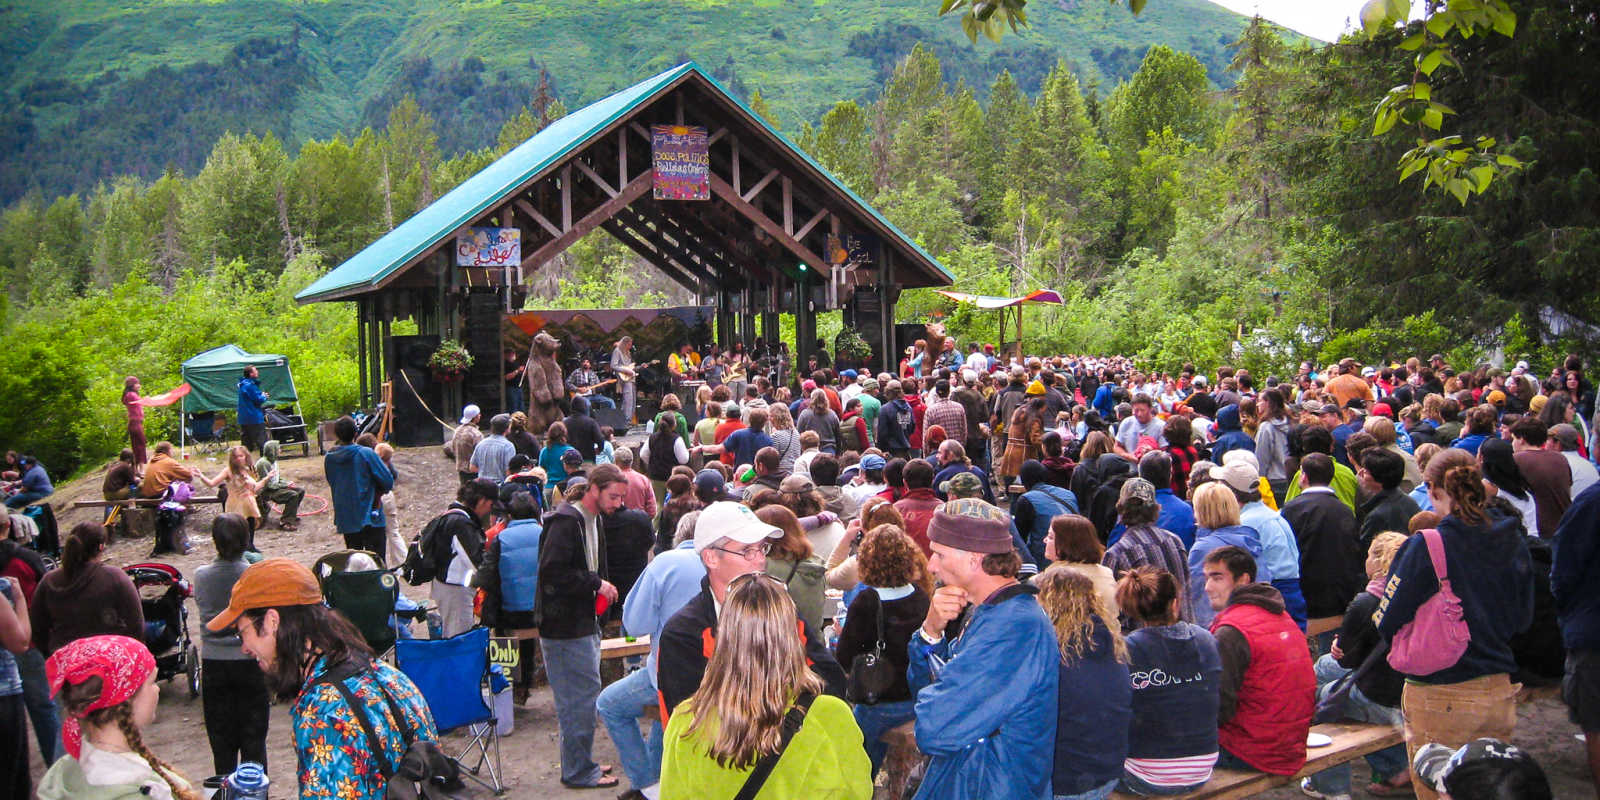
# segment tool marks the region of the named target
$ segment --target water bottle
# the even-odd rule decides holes
[[[270,781],[263,766],[254,762],[243,762],[225,780],[225,799],[230,800],[267,800]]]

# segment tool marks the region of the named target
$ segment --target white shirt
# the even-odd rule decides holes
[[[143,758],[134,753],[119,753],[98,749],[85,737],[82,741],[78,760],[86,781],[92,786],[107,786],[133,784],[144,788],[148,796],[157,800],[174,800],[170,786]],[[180,785],[188,786],[179,778]]]
[[[980,373],[987,371],[988,363],[987,355],[980,351],[969,353],[965,363],[966,367]]]
[[[1571,497],[1575,499],[1579,494],[1591,485],[1600,480],[1600,473],[1592,463],[1582,457],[1575,451],[1563,451],[1562,455],[1566,458],[1569,464],[1572,478]]]

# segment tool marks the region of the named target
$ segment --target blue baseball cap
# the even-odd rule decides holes
[[[883,457],[875,454],[868,454],[861,459],[860,465],[863,470],[872,471],[883,470],[886,466],[887,462]]]
[[[855,379],[858,375],[858,371],[851,369],[846,369],[839,373],[841,378]]]

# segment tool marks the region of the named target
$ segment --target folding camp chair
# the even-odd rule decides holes
[[[483,701],[482,684],[489,675],[489,629],[478,627],[446,639],[402,639],[395,644],[396,666],[412,680],[428,704],[440,734],[467,726],[469,741],[459,756],[451,756],[470,778],[499,795],[506,791],[501,779],[499,739],[494,711]],[[464,761],[476,751],[476,762],[470,766]],[[489,781],[479,777],[480,770],[487,772]]]
[[[340,612],[357,628],[373,651],[381,655],[386,653],[393,647],[398,635],[395,608],[399,595],[399,582],[392,572],[382,569],[347,571],[350,559],[358,555],[368,556],[376,565],[376,557],[364,550],[343,550],[325,555],[315,562],[313,569],[321,587],[324,599],[330,607]]]

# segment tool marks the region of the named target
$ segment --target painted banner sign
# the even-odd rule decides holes
[[[710,200],[708,138],[706,128],[696,126],[653,125],[651,129],[654,177],[654,198],[674,200]]]
[[[456,263],[458,267],[493,267],[516,266],[521,264],[520,231],[516,228],[468,228],[465,233],[457,238]]]

